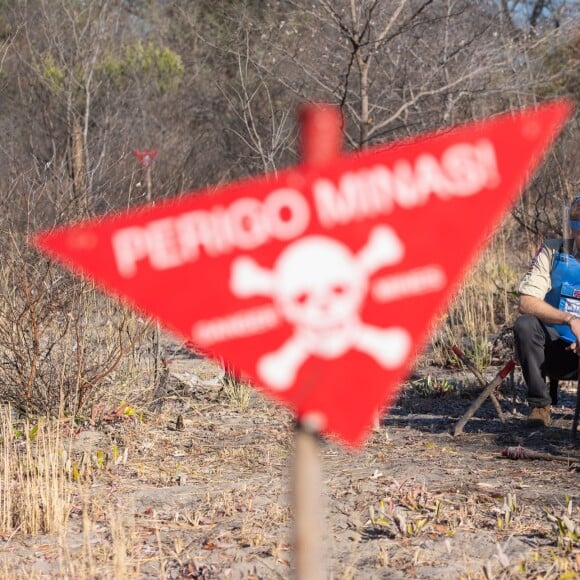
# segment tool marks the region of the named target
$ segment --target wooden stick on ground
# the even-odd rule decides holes
[[[520,446],[514,447],[507,447],[502,450],[501,455],[507,458],[516,460],[517,459],[545,460],[565,462],[567,463],[576,462],[580,462],[580,457],[573,456],[567,457],[555,455],[548,453],[532,451]]]
[[[483,376],[477,368],[469,358],[455,345],[451,347],[454,353],[461,361],[475,376],[482,387],[486,387],[487,384]],[[490,398],[495,408],[499,418],[502,423],[505,423],[505,418],[501,409],[501,407],[493,391],[490,395]]]
[[[575,410],[572,427],[572,432],[571,434],[572,440],[576,440],[579,420],[580,414],[580,355],[579,360],[577,380],[577,384],[576,403]]]
[[[471,405],[461,419],[456,423],[453,434],[458,435],[462,433],[465,425],[483,403],[501,383],[504,379],[511,371],[515,367],[515,362],[512,358],[504,367],[503,369],[499,371],[495,377],[484,389],[477,398]]]

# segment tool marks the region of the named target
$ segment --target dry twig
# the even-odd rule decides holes
[[[580,457],[574,456],[559,456],[548,453],[532,451],[520,446],[513,447],[507,447],[502,450],[501,455],[506,458],[516,460],[518,459],[545,460],[557,461],[569,463],[574,462],[580,462]]]

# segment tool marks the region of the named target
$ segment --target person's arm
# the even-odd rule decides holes
[[[580,337],[580,318],[569,313],[558,309],[552,306],[543,300],[534,296],[521,294],[519,298],[519,312],[522,314],[529,314],[537,317],[546,324],[569,325],[573,333],[576,337]]]
[[[570,318],[576,318],[569,313],[558,309],[552,306],[545,301],[537,297],[523,294],[519,298],[519,312],[522,314],[527,314],[535,316],[545,323],[550,324],[563,325],[568,323]]]

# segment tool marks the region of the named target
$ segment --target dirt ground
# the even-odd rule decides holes
[[[452,437],[450,430],[479,390],[475,379],[466,369],[438,369],[419,363],[396,403],[360,452],[354,454],[331,442],[322,442],[320,454],[323,472],[325,553],[320,555],[330,578],[433,578],[580,578],[580,499],[578,462],[553,460],[505,459],[500,452],[508,446],[520,446],[562,458],[580,455],[569,436],[575,400],[575,384],[563,382],[552,428],[533,431],[524,424],[527,409],[521,380],[516,372],[514,386],[503,385],[497,394],[508,421],[502,425],[488,400],[466,427],[463,435]],[[220,378],[220,368],[176,345],[167,345],[171,374],[156,402],[143,415],[105,414],[75,431],[72,453],[94,455],[107,450],[108,464],[94,469],[69,517],[66,533],[23,538],[17,534],[0,537],[0,557],[7,577],[78,578],[292,578],[292,519],[289,472],[293,457],[294,435],[290,414],[265,400],[261,395]],[[499,368],[488,368],[485,377],[492,378]]]

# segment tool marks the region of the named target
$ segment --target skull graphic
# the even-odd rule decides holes
[[[284,317],[298,328],[310,329],[322,332],[339,330],[353,323],[367,292],[367,278],[359,267],[351,252],[343,245],[331,239],[320,236],[311,236],[295,243],[282,253],[276,263],[276,270],[274,299]]]
[[[273,389],[285,390],[291,386],[299,369],[307,358],[313,355],[329,359],[338,358],[354,347],[367,353],[385,368],[393,368],[400,365],[410,350],[410,338],[406,330],[400,328],[380,329],[363,324],[360,319],[360,311],[367,294],[369,275],[381,267],[399,262],[402,258],[404,250],[400,241],[393,230],[385,226],[378,226],[372,232],[367,244],[358,254],[354,254],[347,246],[329,237],[312,235],[301,239],[289,245],[276,260],[273,271],[266,270],[249,257],[238,258],[232,265],[230,284],[233,293],[241,297],[259,294],[271,296],[283,317],[294,326],[294,335],[278,351],[264,355],[258,362],[258,376]]]

